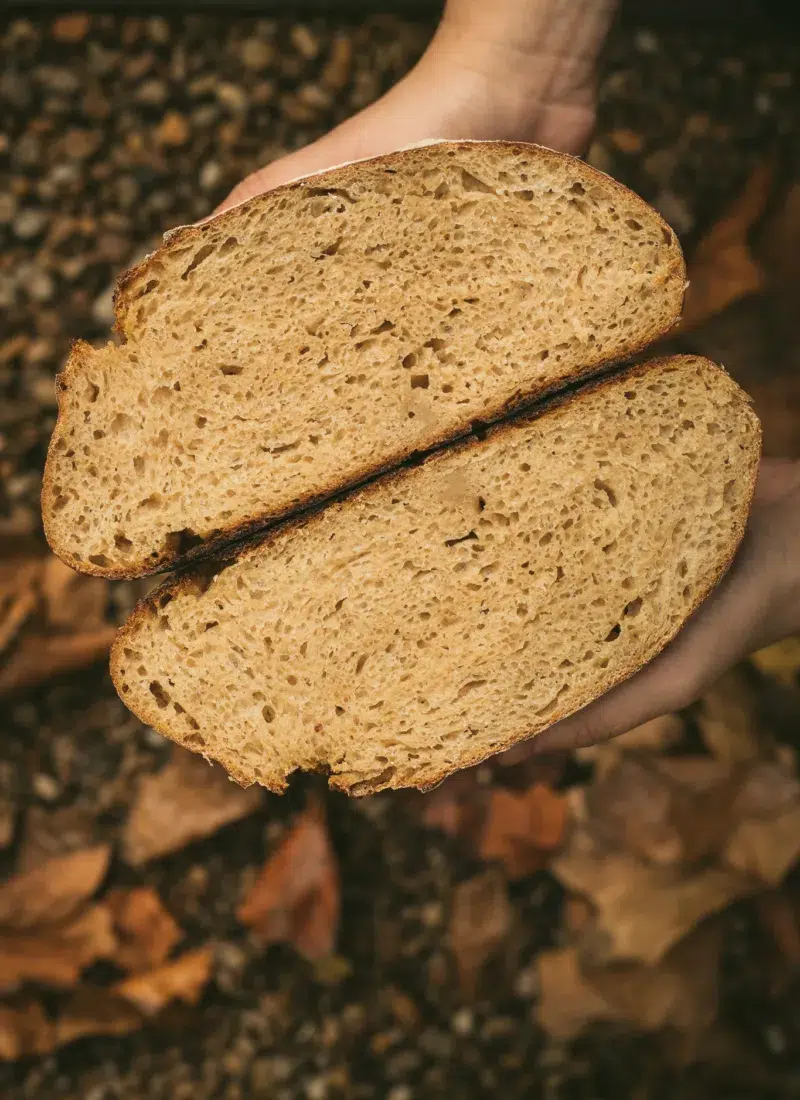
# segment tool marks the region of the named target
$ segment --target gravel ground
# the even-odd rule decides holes
[[[356,804],[328,797],[334,843],[341,860],[346,918],[336,966],[313,969],[283,947],[257,952],[234,920],[234,906],[264,855],[270,826],[260,814],[137,873],[117,867],[111,875],[156,886],[193,942],[217,941],[216,980],[195,1014],[124,1039],[87,1039],[44,1059],[0,1067],[0,1091],[9,1100],[25,1097],[325,1100],[326,1096],[402,1100],[442,1095],[562,1098],[797,1097],[800,1083],[790,1055],[800,1041],[797,995],[767,1001],[762,987],[759,937],[745,906],[729,912],[723,1011],[741,1058],[681,1067],[668,1043],[605,1027],[569,1047],[547,1041],[530,1023],[536,989],[529,963],[536,951],[558,939],[561,889],[542,871],[512,889],[521,930],[507,961],[471,1002],[461,997],[444,944],[444,919],[453,885],[476,869],[445,839],[420,829],[406,800],[382,796]],[[301,145],[371,100],[408,68],[423,47],[431,28],[379,17],[357,26],[337,22],[188,16],[179,20],[75,15],[54,20],[14,18],[0,24],[3,186],[0,204],[0,537],[37,535],[39,476],[54,415],[53,378],[71,338],[102,339],[108,333],[112,278],[168,228],[205,215],[245,173],[282,152]],[[735,33],[656,32],[643,27],[620,31],[610,44],[602,90],[600,125],[589,158],[654,201],[690,246],[765,153],[796,128],[800,45],[788,38],[761,41]],[[118,837],[136,775],[155,769],[167,756],[164,742],[125,713],[101,669],[64,679],[4,707],[0,786],[43,844],[59,849]],[[310,782],[270,806],[269,822],[288,815]],[[115,587],[116,612],[129,607],[136,586]],[[0,872],[11,869],[21,841],[0,852]]]

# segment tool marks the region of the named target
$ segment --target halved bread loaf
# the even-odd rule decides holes
[[[423,464],[388,475],[325,508],[274,530],[231,563],[218,563],[216,575],[191,574],[158,590],[136,610],[113,646],[112,673],[121,698],[141,719],[175,740],[220,762],[242,784],[257,781],[279,792],[294,769],[327,769],[332,786],[354,793],[411,785],[423,788],[527,737],[584,706],[659,653],[723,574],[744,532],[760,453],[760,428],[747,398],[721,368],[699,358],[681,357],[648,363],[582,388],[536,415],[505,422],[486,435],[438,453]]]
[[[55,553],[80,572],[122,577],[155,572],[208,549],[469,430],[474,421],[491,421],[521,402],[631,355],[668,329],[678,318],[686,279],[682,255],[673,232],[647,204],[619,184],[574,158],[520,143],[433,143],[332,170],[276,189],[203,224],[171,233],[165,246],[122,279],[116,298],[117,326],[124,343],[97,350],[78,342],[59,381],[59,415],[45,470],[43,509],[47,536]]]

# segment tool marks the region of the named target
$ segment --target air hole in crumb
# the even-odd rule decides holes
[[[129,553],[131,550],[133,545],[132,541],[122,534],[118,534],[114,536],[114,542],[117,549],[124,553]]]
[[[642,607],[643,602],[641,598],[636,598],[628,603],[625,607],[623,614],[628,617],[636,617],[639,613]]]
[[[221,257],[227,255],[237,247],[239,243],[238,238],[231,236],[224,241],[219,250],[219,254]]]
[[[547,532],[541,536],[539,540],[539,546],[547,546],[551,542],[553,537],[552,532]]]
[[[641,224],[636,220],[631,218],[626,220],[625,223],[627,227],[634,231],[639,231],[643,228]]]
[[[219,626],[219,620],[213,620],[205,623],[204,626],[204,632],[211,630]]]
[[[612,507],[616,507],[618,501],[616,494],[609,484],[600,479],[595,479],[594,483],[594,487],[606,495]]]
[[[411,375],[410,384],[412,389],[429,389],[429,374],[418,374],[416,375]]]
[[[90,381],[88,384],[89,385],[88,400],[91,404],[92,403],[96,402],[100,392],[100,388],[94,383]]]
[[[89,562],[98,566],[99,567],[105,567],[109,565],[108,558],[103,554],[93,554],[88,557]]]
[[[237,376],[242,374],[244,368],[240,365],[234,364],[222,364],[219,368],[220,373],[225,376]]]
[[[271,724],[274,720],[276,716],[276,711],[271,705],[265,704],[261,710],[262,718],[267,724]]]
[[[163,709],[167,707],[170,701],[170,697],[169,695],[158,681],[152,681],[149,685],[149,690],[155,699],[160,709]]]
[[[611,642],[616,640],[620,636],[621,632],[621,625],[618,623],[614,625],[605,639],[606,642]]]
[[[110,423],[109,429],[114,435],[124,430],[133,423],[131,417],[123,413],[117,413]]]
[[[469,540],[478,540],[479,537],[475,531],[473,529],[465,535],[448,540],[445,540],[444,546],[450,547]]]
[[[201,429],[205,427],[208,422],[208,418],[203,416],[197,415],[195,418],[195,426]]]
[[[402,365],[405,369],[409,369],[416,365],[417,357],[415,353],[411,352],[405,356],[402,360]]]
[[[100,429],[96,429],[93,433],[93,439],[98,440],[105,438],[106,433]]]
[[[163,548],[165,553],[181,556],[203,543],[203,539],[190,528],[185,528],[177,531],[169,532],[164,540]]]
[[[181,275],[181,280],[187,280],[190,274],[207,258],[214,252],[215,248],[214,244],[207,244],[199,249],[195,254],[191,262]]]
[[[735,481],[731,480],[725,484],[723,491],[723,500],[726,505],[731,505],[735,502],[736,496],[736,485]]]
[[[360,673],[363,669],[368,659],[368,654],[363,654],[358,657],[355,669],[356,674]]]

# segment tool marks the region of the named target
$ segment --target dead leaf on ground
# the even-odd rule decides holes
[[[472,845],[477,842],[484,819],[490,791],[478,781],[476,768],[452,775],[429,794],[411,794],[415,804],[420,809],[422,822],[427,828],[436,829],[454,838],[459,838]]]
[[[157,892],[150,887],[138,887],[130,889],[119,889],[112,891],[103,898],[102,903],[110,915],[117,941],[112,960],[123,969],[134,972],[149,970],[165,962],[174,946],[182,939],[183,934],[180,928],[163,904]]]
[[[773,163],[761,163],[755,168],[742,191],[697,246],[689,261],[687,273],[689,283],[684,304],[680,332],[686,332],[739,299],[763,289],[765,278],[763,268],[755,259],[748,238],[753,228],[765,212],[772,192],[775,171]]]
[[[110,848],[106,845],[100,845],[55,858],[30,871],[15,876],[0,885],[0,927],[18,931],[44,925],[52,925],[68,919],[97,889],[105,875],[110,857]]]
[[[0,925],[0,992],[12,991],[28,980],[58,987],[69,987],[75,985],[85,967],[99,958],[110,958],[115,954],[117,945],[110,914],[103,906],[98,904],[63,922],[23,931],[10,931]]]
[[[53,1025],[52,1046],[62,1046],[83,1037],[104,1035],[117,1036],[129,1034],[140,1029],[145,1021],[141,1012],[133,1005],[110,989],[90,986],[84,986],[78,988],[66,1004]]]
[[[726,672],[702,697],[697,709],[697,723],[706,746],[711,753],[719,759],[733,764],[753,762],[761,757],[767,744],[759,717],[759,699],[753,671],[746,666],[739,666]]]
[[[541,994],[537,1010],[539,1024],[554,1037],[565,1040],[574,1038],[590,1023],[602,1020],[616,1020],[646,1031],[670,1028],[698,1036],[713,1023],[717,1012],[717,978],[723,931],[718,922],[709,921],[675,946],[659,963],[654,965],[628,964],[585,968],[576,945],[543,953],[537,960]]]
[[[621,754],[633,752],[660,752],[675,747],[685,735],[686,723],[679,714],[667,714],[651,720],[633,729],[604,742],[578,749],[576,753],[579,759],[593,763],[598,771],[604,771],[614,766]]]
[[[53,1025],[38,1002],[28,999],[13,1005],[0,1003],[0,1061],[13,1061],[23,1057],[47,1053],[52,1049],[54,1041]]]
[[[78,575],[53,556],[44,554],[33,542],[0,560],[0,650],[5,652],[0,674],[0,695],[36,685],[54,676],[92,664],[107,652],[115,634],[114,627],[106,623],[104,618],[107,599],[107,583],[101,580]]]
[[[239,908],[237,916],[265,944],[284,942],[292,944],[304,957],[312,961],[333,953],[338,929],[340,906],[338,867],[329,839],[323,809],[320,804],[312,804],[295,821],[267,862]]]
[[[567,804],[565,798],[544,784],[538,783],[523,792],[514,792],[500,788],[492,791],[479,850],[481,858],[487,862],[500,861],[511,878],[519,878],[541,869],[546,866],[552,854],[562,842],[567,819]]]
[[[758,670],[788,687],[797,687],[800,673],[800,637],[791,637],[759,651],[752,656],[751,660]]]
[[[210,977],[213,963],[213,950],[209,947],[202,947],[185,953],[175,960],[147,972],[135,975],[112,987],[112,991],[139,1010],[146,1017],[153,1017],[170,1003],[177,1000],[190,1005],[197,1004]]]
[[[122,848],[125,859],[134,866],[182,849],[192,842],[210,835],[222,827],[251,814],[263,803],[263,790],[256,786],[244,789],[231,782],[220,765],[206,763],[203,757],[176,746],[167,765],[159,772],[143,777],[123,833]]]
[[[504,878],[497,869],[490,869],[458,885],[453,894],[449,931],[449,940],[456,963],[462,989],[469,995],[474,993],[484,966],[497,955],[504,945],[511,929],[513,915]]]

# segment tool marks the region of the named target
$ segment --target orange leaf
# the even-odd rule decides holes
[[[33,1001],[26,1001],[15,1006],[0,1004],[0,1060],[10,1061],[27,1056],[46,1053],[52,1049],[54,1044],[53,1028],[40,1005]]]
[[[505,882],[495,869],[491,869],[460,884],[454,891],[449,933],[451,947],[457,964],[461,986],[467,994],[474,994],[481,973],[487,962],[496,955],[505,942],[511,927],[512,913]]]
[[[0,886],[0,927],[16,931],[60,923],[72,916],[80,905],[94,893],[105,875],[111,850],[105,844],[51,859],[32,870],[13,877]]]
[[[242,923],[251,928],[263,943],[289,942],[306,958],[313,960],[329,955],[334,948],[338,926],[340,904],[338,870],[328,836],[322,808],[314,804],[299,817],[265,865],[259,877],[240,906],[237,916]]]
[[[82,970],[97,958],[111,958],[117,946],[109,912],[102,906],[96,904],[66,923],[47,926],[24,932],[6,932],[0,928],[0,991],[13,990],[27,980],[56,986],[70,986],[76,983]]]
[[[87,1035],[124,1035],[140,1029],[145,1022],[142,1013],[122,997],[105,988],[85,986],[78,988],[64,1007],[54,1026],[53,1045],[62,1046]]]
[[[113,959],[121,967],[130,971],[146,970],[164,963],[173,947],[181,940],[183,933],[168,911],[164,907],[158,894],[150,887],[114,890],[104,897],[103,904],[108,910],[112,918],[118,943]]]
[[[770,162],[758,165],[749,178],[744,189],[696,248],[688,266],[688,284],[680,330],[685,331],[696,326],[740,298],[760,290],[764,282],[764,272],[753,256],[748,239],[750,231],[764,213],[772,191],[774,167]]]
[[[231,782],[221,766],[207,763],[202,757],[175,746],[170,760],[160,772],[143,777],[123,834],[122,843],[123,852],[128,862],[137,865],[181,849],[193,841],[210,835],[222,827],[255,811],[263,802],[263,791],[258,786],[244,789]]]
[[[146,1016],[154,1016],[171,1002],[177,1000],[192,1005],[197,1003],[210,977],[213,960],[213,951],[206,946],[186,953],[175,960],[153,970],[130,977],[112,988],[112,992],[123,998]]]
[[[481,859],[501,861],[511,878],[520,878],[546,866],[549,854],[559,846],[563,838],[567,816],[565,799],[545,785],[538,783],[520,794],[499,788],[492,793],[480,848]]]

